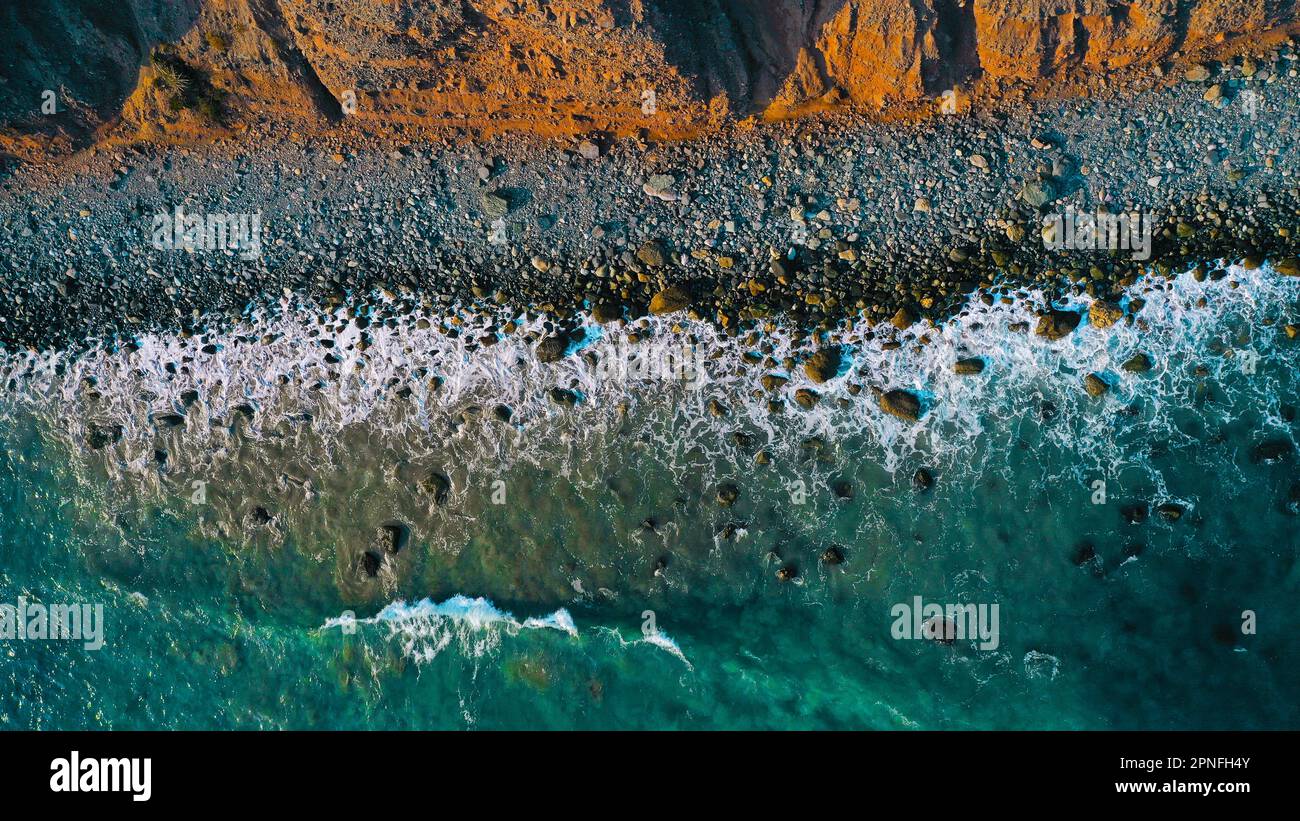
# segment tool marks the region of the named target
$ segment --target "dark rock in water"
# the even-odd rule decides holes
[[[689,295],[681,288],[677,286],[671,286],[654,295],[649,306],[649,313],[655,316],[674,313],[683,310],[689,306],[690,302]]]
[[[373,578],[377,576],[383,560],[380,554],[372,551],[366,551],[361,558],[361,562],[362,568],[367,576]]]
[[[162,465],[166,462],[168,455],[166,451],[161,449],[154,449],[154,459],[157,464]]]
[[[812,390],[805,388],[801,388],[795,391],[794,397],[796,404],[805,409],[810,409],[815,406],[820,397],[818,393]]]
[[[717,501],[720,506],[726,508],[732,506],[738,498],[739,494],[738,488],[733,484],[728,483],[719,486],[717,490]]]
[[[657,534],[658,529],[656,520],[651,517],[648,517],[639,523],[639,529]]]
[[[1127,523],[1132,524],[1141,524],[1146,522],[1149,516],[1149,509],[1147,505],[1142,503],[1121,507],[1121,514]]]
[[[809,379],[816,383],[821,384],[835,377],[840,367],[842,359],[842,349],[836,345],[818,349],[804,364],[804,370]]]
[[[1294,481],[1290,486],[1287,496],[1282,505],[1282,510],[1286,513],[1293,516],[1300,515],[1300,481]]]
[[[1097,300],[1090,307],[1088,313],[1090,325],[1102,329],[1108,328],[1123,318],[1123,311],[1119,305],[1105,300]]]
[[[934,485],[934,478],[931,472],[925,468],[919,468],[915,473],[912,480],[912,484],[915,490],[923,492],[928,490]]]
[[[952,645],[956,639],[956,623],[951,619],[937,615],[929,618],[922,623],[921,635],[924,639],[946,645]]]
[[[821,555],[820,560],[824,565],[833,566],[842,564],[845,559],[843,552],[838,546],[829,546]]]
[[[535,355],[539,362],[546,363],[556,362],[564,358],[568,345],[567,339],[558,335],[552,335],[543,339],[535,348]]]
[[[494,417],[500,422],[507,423],[511,420],[513,413],[512,409],[506,405],[502,404],[499,404],[494,407],[492,412]]]
[[[708,403],[707,408],[710,414],[715,417],[723,417],[729,414],[726,407],[716,399],[710,399]]]
[[[732,440],[741,449],[747,451],[752,449],[756,441],[754,436],[746,432],[737,430],[732,432]]]
[[[1051,341],[1059,340],[1074,331],[1081,321],[1081,314],[1074,312],[1051,309],[1041,316],[1035,331],[1036,335],[1043,337]]]
[[[403,548],[407,539],[408,530],[405,526],[398,524],[385,524],[378,528],[370,544],[370,549],[380,554],[395,555]]]
[[[182,391],[180,395],[180,401],[182,405],[187,408],[199,400],[199,394],[197,390],[191,390]]]
[[[251,518],[256,525],[265,525],[271,523],[272,517],[267,509],[261,506],[256,506],[251,514]]]
[[[1084,376],[1083,383],[1084,387],[1089,396],[1094,398],[1098,398],[1106,394],[1110,388],[1108,384],[1098,373],[1090,373]]]
[[[1157,513],[1165,520],[1171,522],[1178,521],[1183,515],[1185,511],[1184,507],[1176,503],[1169,502],[1159,505],[1156,509]]]
[[[1056,405],[1049,401],[1045,400],[1040,404],[1039,411],[1039,416],[1041,421],[1049,422],[1055,419],[1058,413],[1058,409]]]
[[[1285,439],[1273,439],[1256,445],[1251,452],[1251,461],[1256,464],[1276,464],[1290,460],[1294,454],[1294,447],[1290,441]]]
[[[1233,646],[1237,644],[1238,630],[1231,624],[1221,622],[1214,625],[1211,631],[1212,637],[1217,644],[1228,646]]]
[[[836,497],[840,499],[853,499],[854,491],[852,483],[846,480],[840,480],[832,483],[832,490]]]
[[[798,577],[798,569],[792,564],[787,564],[778,569],[776,576],[779,581],[784,582],[788,582],[792,581]]]
[[[1153,368],[1153,363],[1150,357],[1144,353],[1136,353],[1120,366],[1127,372],[1136,373],[1144,373],[1149,371]]]
[[[551,401],[557,405],[563,407],[574,407],[579,399],[576,393],[567,389],[557,387],[551,389],[548,394]]]
[[[657,558],[653,566],[653,575],[657,577],[662,576],[668,565],[668,556]]]
[[[881,409],[892,415],[907,421],[914,422],[919,420],[921,409],[920,398],[908,390],[894,389],[881,394],[878,402]]]
[[[166,427],[179,427],[185,425],[185,417],[178,414],[161,414],[154,417],[154,421]]]
[[[89,429],[87,436],[87,443],[91,449],[96,450],[101,449],[111,443],[115,443],[121,439],[123,430],[121,426],[116,424],[104,426],[92,424]]]
[[[976,375],[982,373],[986,366],[984,359],[977,357],[959,359],[954,365],[954,372],[959,375]]]
[[[773,392],[778,390],[785,385],[788,381],[786,377],[776,374],[764,374],[760,381],[766,391]]]
[[[905,331],[918,321],[916,314],[906,307],[901,307],[894,315],[890,321],[893,326],[900,331]]]
[[[733,540],[737,535],[738,531],[744,528],[743,524],[732,522],[728,522],[716,533],[717,537],[726,540]]]
[[[451,485],[449,478],[440,472],[433,471],[420,484],[422,490],[433,496],[435,503],[440,506],[445,504],[449,496]]]
[[[616,303],[602,301],[593,305],[591,312],[592,317],[598,324],[607,324],[615,321],[619,319],[623,316],[623,307]]]
[[[1073,553],[1072,560],[1076,566],[1082,566],[1090,562],[1096,558],[1096,552],[1094,546],[1088,542],[1080,542],[1075,548]]]

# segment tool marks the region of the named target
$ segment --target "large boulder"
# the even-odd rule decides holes
[[[1075,330],[1081,320],[1081,315],[1075,312],[1052,309],[1041,315],[1040,319],[1035,331],[1036,335],[1043,337],[1052,342],[1063,338]]]
[[[814,382],[820,384],[832,379],[838,372],[842,359],[842,351],[837,345],[820,349],[812,355],[804,365],[805,374]]]
[[[674,285],[663,290],[654,295],[649,306],[649,312],[656,316],[674,313],[686,309],[690,303],[689,295],[680,287]]]
[[[1117,305],[1111,302],[1103,300],[1097,300],[1090,307],[1088,313],[1090,324],[1101,329],[1109,328],[1123,318],[1123,310]]]
[[[1109,389],[1108,383],[1099,375],[1095,373],[1088,373],[1083,380],[1084,387],[1089,396],[1094,398],[1098,398],[1106,394]]]
[[[921,403],[919,397],[911,391],[896,389],[882,393],[879,398],[879,405],[883,411],[906,421],[915,422],[919,420],[921,412]]]
[[[568,347],[568,341],[564,336],[552,335],[544,338],[536,347],[535,354],[539,362],[546,363],[552,363],[563,359]]]

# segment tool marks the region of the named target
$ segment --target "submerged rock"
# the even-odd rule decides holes
[[[421,489],[426,493],[432,496],[436,504],[440,506],[446,504],[451,488],[451,482],[445,474],[433,470],[420,484]]]
[[[956,639],[956,623],[951,619],[937,615],[929,618],[922,623],[921,635],[924,639],[946,645],[952,645]]]
[[[798,576],[798,569],[792,564],[788,564],[781,567],[776,573],[777,579],[782,582],[789,582],[795,580]]]
[[[1132,373],[1143,373],[1151,370],[1153,366],[1153,362],[1147,354],[1139,352],[1135,354],[1123,363],[1122,368],[1124,371]]]
[[[837,546],[830,546],[823,551],[820,558],[821,562],[825,565],[832,566],[840,565],[844,562],[845,557],[841,549]]]
[[[726,508],[732,506],[738,498],[739,494],[739,490],[734,484],[726,483],[718,487],[717,492],[717,501],[720,506]]]
[[[1127,523],[1132,524],[1141,524],[1147,521],[1149,514],[1149,509],[1147,505],[1142,503],[1121,507],[1121,514]]]
[[[1273,439],[1256,445],[1251,452],[1251,461],[1256,464],[1274,464],[1290,460],[1294,454],[1294,447],[1290,441],[1285,439]]]
[[[1282,511],[1293,516],[1300,515],[1300,481],[1293,481],[1290,486],[1287,495],[1282,504]]]
[[[92,424],[89,429],[86,440],[89,447],[93,450],[99,450],[111,443],[115,443],[121,439],[123,430],[122,426],[114,424],[102,426],[97,424]]]
[[[561,407],[572,407],[576,405],[578,400],[578,396],[574,391],[557,387],[550,390],[548,396],[553,403]]]
[[[404,547],[407,536],[407,530],[404,525],[394,524],[385,524],[378,528],[369,546],[370,550],[381,555],[395,555]]]
[[[914,474],[912,480],[912,484],[915,490],[922,492],[929,490],[934,485],[934,478],[932,473],[926,468],[919,468]]]
[[[1164,519],[1169,522],[1175,522],[1182,518],[1185,511],[1183,506],[1176,503],[1169,502],[1159,505],[1156,509],[1158,514]]]

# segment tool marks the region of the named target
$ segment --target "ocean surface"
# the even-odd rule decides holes
[[[814,342],[775,325],[731,338],[679,316],[589,328],[560,363],[540,364],[522,333],[543,321],[520,316],[516,333],[486,332],[469,317],[378,294],[356,315],[286,299],[249,312],[244,326],[215,336],[144,335],[129,345],[77,354],[0,351],[0,604],[102,604],[103,647],[72,640],[0,638],[0,728],[754,728],[759,729],[1300,728],[1300,634],[1292,624],[1300,587],[1300,475],[1296,455],[1300,344],[1283,333],[1300,309],[1300,279],[1230,267],[1221,276],[1142,279],[1123,301],[1145,300],[1134,319],[1104,330],[1087,323],[1057,343],[1033,335],[1040,295],[1025,290],[979,299],[942,327],[840,329],[846,345],[838,376],[817,386],[791,361]],[[981,627],[938,642],[923,604],[974,606]],[[882,413],[872,391],[900,388],[923,398],[916,424]],[[976,376],[953,373],[956,360],[979,357],[986,367]],[[1110,389],[1091,398],[1081,380],[1095,371]],[[1121,367],[1139,352],[1152,363],[1142,374]],[[775,393],[760,383],[765,374],[790,379]],[[799,387],[817,392],[808,409],[793,401]],[[1087,297],[1057,306],[1086,313]]]

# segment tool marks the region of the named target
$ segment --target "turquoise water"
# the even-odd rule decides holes
[[[1289,616],[1298,591],[1297,347],[1281,326],[1296,321],[1300,281],[1232,268],[1223,279],[1140,282],[1129,295],[1146,301],[1130,324],[1081,328],[1055,344],[1032,336],[1034,294],[972,304],[943,328],[917,326],[899,336],[859,326],[838,331],[845,353],[838,377],[817,386],[783,360],[809,347],[775,326],[733,339],[687,321],[653,320],[628,331],[594,325],[561,363],[539,364],[519,331],[485,347],[451,319],[380,299],[362,323],[286,301],[219,338],[141,337],[132,349],[70,357],[8,352],[0,360],[0,602],[103,603],[105,647],[88,651],[80,641],[0,640],[0,727],[32,728],[1297,728],[1300,645]],[[895,637],[894,605],[923,602],[998,606],[996,646],[966,636],[948,643]],[[925,410],[915,425],[881,413],[871,388],[916,390]],[[662,363],[688,344],[700,371],[611,369],[628,350]],[[954,375],[953,361],[977,355],[987,364],[978,376]],[[1080,382],[1098,371],[1112,388],[1094,400]],[[1120,367],[1140,351],[1154,368],[1138,375]],[[792,400],[800,386],[819,392],[811,410]],[[774,394],[760,384],[764,373],[791,379]],[[919,467],[933,475],[933,488],[913,486]],[[718,503],[721,487],[737,492],[729,508]],[[1165,503],[1182,512],[1171,522],[1156,510]],[[844,563],[819,560],[834,544]]]

